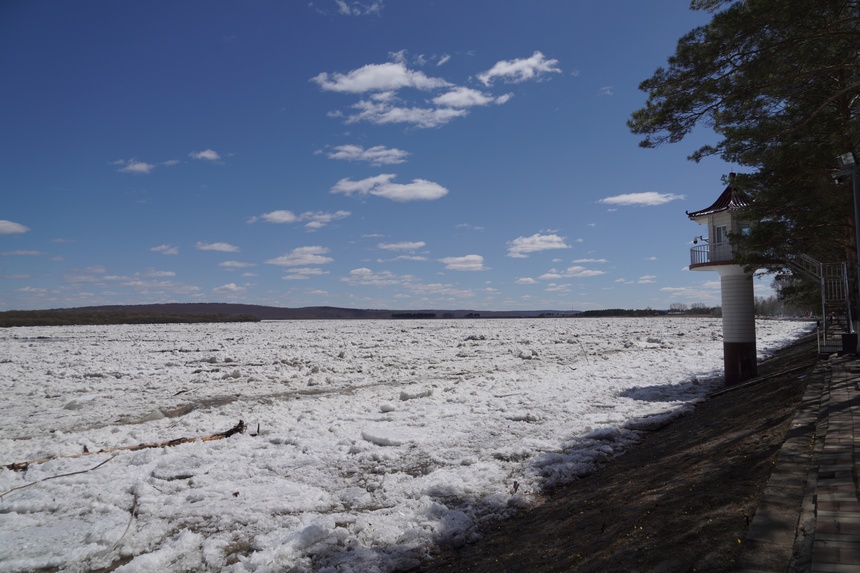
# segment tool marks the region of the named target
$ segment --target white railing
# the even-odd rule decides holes
[[[697,245],[691,248],[691,266],[727,262],[731,262],[734,258],[732,246],[729,242],[723,242],[721,243]]]

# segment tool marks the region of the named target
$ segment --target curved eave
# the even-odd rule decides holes
[[[691,220],[693,220],[710,215],[726,211],[734,211],[742,209],[752,204],[752,201],[748,195],[730,186],[728,186],[714,203],[705,209],[693,212],[685,212]]]

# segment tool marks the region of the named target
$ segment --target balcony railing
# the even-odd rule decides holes
[[[729,242],[697,245],[691,248],[691,267],[703,265],[727,263],[731,263],[734,258],[732,246]]]

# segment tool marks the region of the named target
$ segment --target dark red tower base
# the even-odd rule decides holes
[[[727,386],[733,386],[757,376],[757,365],[756,346],[755,342],[724,342],[724,351],[725,381]]]

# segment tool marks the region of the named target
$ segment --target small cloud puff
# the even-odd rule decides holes
[[[477,75],[478,80],[486,86],[490,86],[497,77],[508,83],[520,83],[528,80],[541,78],[545,73],[560,73],[561,71],[557,66],[559,60],[547,59],[540,51],[536,51],[530,58],[498,61],[490,70]]]
[[[29,231],[29,228],[21,224],[6,220],[0,220],[0,235],[5,234],[21,234]]]
[[[631,206],[655,206],[664,204],[672,201],[685,199],[685,195],[680,195],[668,193],[646,192],[637,193],[623,194],[604,198],[599,200],[599,203],[612,205]]]
[[[210,161],[219,161],[221,158],[218,152],[211,149],[207,149],[202,151],[189,153],[189,156],[194,159]]]
[[[133,158],[128,160],[119,160],[112,162],[112,165],[120,166],[117,171],[124,173],[141,174],[149,174],[157,166],[154,164],[138,161]]]
[[[158,252],[164,255],[179,255],[179,248],[171,245],[163,244],[149,249],[154,252]]]

